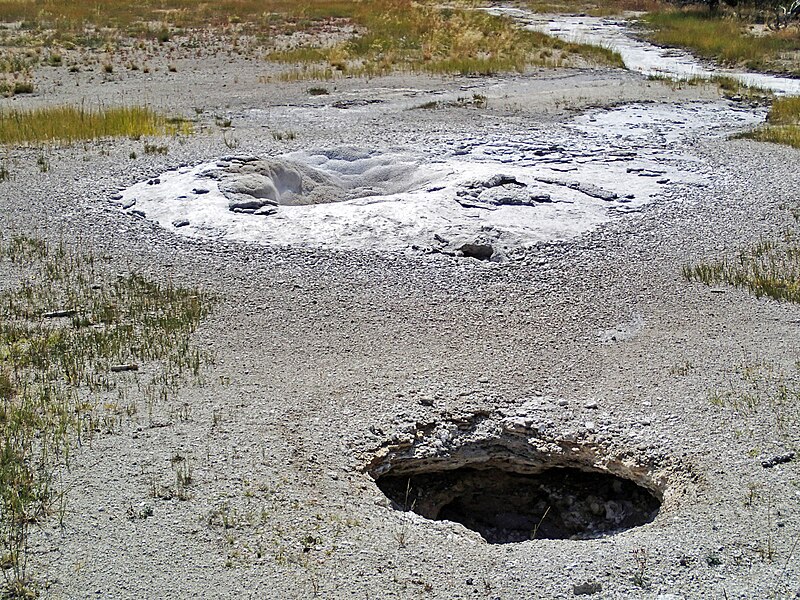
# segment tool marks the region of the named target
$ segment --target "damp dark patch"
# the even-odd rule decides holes
[[[376,483],[398,510],[410,510],[428,519],[455,521],[478,533],[487,541],[495,544],[519,542],[534,539],[590,539],[610,535],[652,522],[659,512],[661,501],[653,492],[631,480],[607,472],[568,467],[547,468],[536,473],[519,473],[495,467],[478,468],[460,467],[456,469],[397,474],[387,473],[376,478]]]

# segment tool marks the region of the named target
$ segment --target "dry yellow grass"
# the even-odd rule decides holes
[[[489,15],[481,11],[448,9],[413,2],[409,0],[378,0],[370,3],[355,3],[351,19],[364,29],[365,33],[332,48],[306,46],[283,52],[274,52],[269,56],[272,60],[289,63],[316,63],[316,67],[293,70],[287,78],[331,77],[337,74],[374,75],[394,71],[413,71],[437,73],[484,74],[508,71],[522,71],[529,65],[549,67],[574,64],[577,56],[596,64],[623,66],[620,56],[605,49],[584,45],[567,43],[539,33],[521,30],[509,19]]]
[[[123,137],[138,138],[142,136],[171,134],[191,131],[190,125],[183,121],[169,120],[148,108],[138,107],[126,107],[102,109],[86,109],[82,107],[62,106],[27,110],[0,111],[0,143],[10,144],[70,142],[110,137]]]

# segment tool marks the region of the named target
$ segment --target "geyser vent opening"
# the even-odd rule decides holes
[[[414,512],[428,519],[454,521],[480,534],[487,542],[495,544],[520,542],[535,539],[591,539],[615,534],[654,521],[662,502],[652,491],[632,480],[604,471],[558,466],[544,467],[536,473],[512,471],[513,465],[504,461],[499,467],[485,464],[447,469],[445,464],[438,464],[438,470],[430,470],[430,463],[417,473],[408,462],[403,463],[402,473],[394,473],[390,470],[376,478],[377,485],[392,502],[395,509]]]

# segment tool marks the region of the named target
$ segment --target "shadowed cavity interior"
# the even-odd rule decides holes
[[[432,520],[447,520],[457,522],[478,533],[490,543],[520,542],[531,539],[591,539],[615,533],[651,522],[658,513],[661,502],[652,492],[632,481],[609,473],[579,470],[575,468],[551,468],[536,474],[522,474],[494,468],[483,469],[463,467],[452,470],[396,475],[390,473],[378,478],[377,485],[399,510],[410,510]]]

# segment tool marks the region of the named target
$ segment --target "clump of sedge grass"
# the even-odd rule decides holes
[[[773,103],[767,117],[767,124],[752,131],[747,132],[738,137],[752,139],[758,141],[776,143],[791,146],[795,148],[800,148],[800,97],[786,97],[776,99]]]
[[[800,97],[783,97],[775,100],[772,105],[768,114],[767,120],[770,124],[777,125],[796,125],[800,124]]]
[[[719,260],[683,266],[683,276],[690,281],[699,281],[709,285],[724,283],[745,289],[760,298],[765,296],[781,301],[800,303],[800,241],[793,232],[787,232],[782,240],[765,240],[748,249],[742,251],[734,258],[724,258]]]
[[[796,125],[786,125],[784,126],[768,126],[760,128],[740,136],[758,141],[773,143],[789,146],[796,148],[800,148],[800,126]]]
[[[63,510],[64,496],[57,484],[59,470],[68,465],[74,449],[98,432],[113,432],[126,414],[129,418],[137,413],[136,399],[129,396],[134,380],[124,378],[144,366],[150,376],[138,375],[139,388],[151,411],[156,400],[166,401],[186,375],[197,376],[210,357],[191,343],[190,336],[210,309],[212,298],[200,291],[152,281],[136,273],[117,276],[106,275],[102,261],[91,254],[75,252],[63,245],[53,246],[35,238],[15,235],[5,240],[0,232],[0,269],[17,285],[5,286],[0,296],[0,561],[5,582],[3,597],[32,598],[35,592],[25,562],[30,529],[57,509]]]
[[[111,137],[128,137],[136,139],[142,136],[151,136],[191,132],[191,127],[187,122],[170,120],[145,107],[126,107],[91,109],[70,106],[59,106],[25,110],[14,110],[0,111],[0,143],[11,144],[65,142],[71,142]]]

